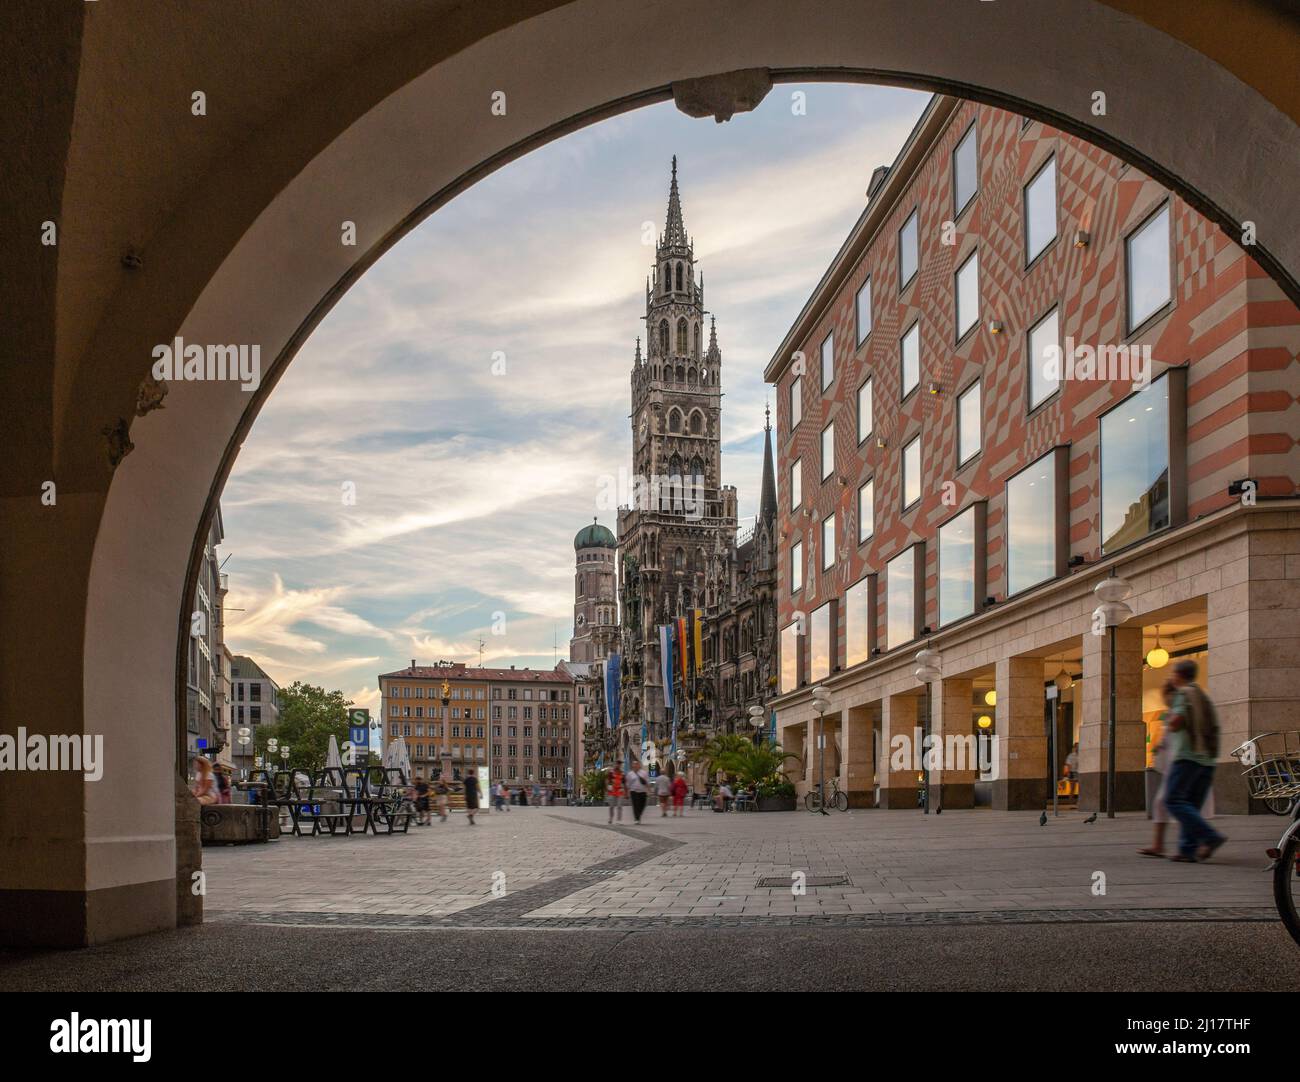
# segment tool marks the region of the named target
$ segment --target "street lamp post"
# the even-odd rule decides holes
[[[1107,771],[1107,818],[1114,818],[1115,806],[1117,703],[1116,674],[1116,646],[1117,628],[1133,615],[1133,611],[1125,602],[1132,592],[1132,585],[1116,575],[1113,570],[1111,576],[1097,584],[1093,591],[1102,603],[1093,611],[1094,633],[1099,633],[1098,628],[1110,628],[1109,676],[1108,762]]]
[[[755,728],[755,741],[757,746],[761,746],[765,742],[763,730],[765,711],[761,705],[755,704],[748,707],[748,713],[750,720],[750,724]]]
[[[819,810],[822,815],[829,815],[825,808],[824,789],[824,715],[831,698],[830,692],[823,686],[819,685],[813,689],[812,696],[813,702],[818,714],[818,729],[814,742],[814,753],[818,754],[818,794]]]
[[[930,811],[930,788],[929,747],[931,736],[933,689],[933,681],[941,678],[941,658],[938,652],[931,649],[927,646],[916,654],[915,660],[918,667],[914,670],[914,676],[925,684],[926,700],[926,715],[922,751],[923,812],[928,815]],[[936,814],[940,814],[942,809],[942,787],[940,787],[940,797],[936,807]]]

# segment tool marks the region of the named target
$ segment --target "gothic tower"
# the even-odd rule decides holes
[[[591,662],[603,659],[616,650],[618,634],[615,557],[617,545],[613,533],[593,519],[593,523],[579,531],[574,540],[575,556],[575,582],[574,629],[570,644],[569,657],[570,662]]]
[[[736,524],[736,489],[721,484],[721,358],[714,319],[710,318],[706,345],[703,277],[696,273],[692,244],[684,224],[674,156],[665,227],[657,243],[655,265],[646,283],[646,351],[638,339],[630,378],[633,469],[632,503],[619,513],[619,544],[623,623],[623,649],[628,681],[621,714],[629,744],[636,751],[643,721],[651,734],[663,734],[667,725],[661,674],[658,626],[706,604],[706,582],[715,553],[734,548]]]

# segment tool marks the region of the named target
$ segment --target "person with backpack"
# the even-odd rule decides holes
[[[1228,839],[1208,824],[1200,813],[1213,781],[1218,752],[1220,727],[1216,709],[1206,693],[1196,683],[1198,668],[1195,661],[1184,659],[1175,664],[1173,679],[1175,690],[1168,717],[1167,736],[1171,743],[1170,756],[1172,763],[1165,787],[1164,800],[1167,810],[1180,823],[1179,853],[1172,861],[1190,863],[1208,860]]]

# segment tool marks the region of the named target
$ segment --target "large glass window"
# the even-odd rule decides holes
[[[873,399],[872,380],[869,379],[860,386],[858,391],[857,414],[857,435],[859,444],[867,439],[873,431]]]
[[[858,345],[862,344],[870,334],[872,329],[872,299],[871,278],[867,277],[857,292],[855,308],[856,316],[856,340]]]
[[[798,633],[798,623],[795,622],[782,629],[780,639],[780,688],[782,695],[794,691],[797,685],[798,663],[798,653],[800,645],[800,637]]]
[[[809,678],[812,683],[829,677],[831,669],[831,643],[832,639],[831,616],[831,603],[827,602],[814,611],[811,615],[809,625],[810,638],[809,671]]]
[[[792,431],[801,422],[802,409],[802,377],[796,374],[790,386],[790,427]]]
[[[942,625],[972,614],[975,606],[975,508],[971,507],[941,526],[938,532],[939,562],[939,620]]]
[[[887,563],[886,570],[887,649],[892,649],[915,638],[915,561],[914,546],[910,546]]]
[[[1024,208],[1026,251],[1026,262],[1030,264],[1056,238],[1057,229],[1056,165],[1054,156],[1049,158],[1024,188]]]
[[[900,341],[901,398],[905,398],[918,386],[920,379],[920,371],[919,320],[903,336]]]
[[[833,332],[826,336],[820,347],[821,373],[821,388],[824,392],[830,386],[834,379],[834,337]]]
[[[1139,326],[1172,300],[1169,206],[1167,202],[1161,209],[1129,236],[1126,242],[1126,271],[1129,331]]]
[[[821,460],[822,464],[821,477],[823,481],[830,477],[834,471],[835,466],[834,457],[834,422],[822,429],[821,440]]]
[[[1055,484],[1055,453],[1049,453],[1009,480],[1006,485],[1007,593],[1012,595],[1053,577],[1056,573],[1057,510]]]
[[[1100,423],[1101,453],[1101,526],[1103,553],[1121,548],[1170,525],[1169,468],[1170,464],[1168,379],[1162,378],[1126,399],[1102,417]]]
[[[790,467],[790,508],[792,512],[800,506],[802,497],[801,482],[802,467],[801,458],[795,460]]]
[[[1029,379],[1029,409],[1034,409],[1059,389],[1062,361],[1059,337],[1058,308],[1053,308],[1047,315],[1031,328],[1028,335]]]
[[[914,210],[900,229],[898,237],[900,290],[908,284],[915,275],[919,266],[919,210]]]
[[[958,466],[962,465],[979,453],[982,443],[981,383],[977,380],[957,397],[957,420]]]
[[[874,533],[874,480],[867,480],[858,490],[858,544],[864,543]]]
[[[957,146],[953,154],[953,172],[955,217],[959,217],[976,193],[978,186],[978,149],[977,126],[972,124]]]
[[[903,507],[907,508],[920,500],[922,487],[921,478],[921,438],[919,434],[905,445],[901,459],[902,477]]]
[[[979,317],[979,269],[978,250],[972,252],[956,273],[955,280],[956,335],[959,340],[975,325]]]
[[[870,655],[870,606],[875,603],[870,593],[871,576],[865,576],[846,591],[844,599],[844,620],[846,651],[846,668],[867,660]]]
[[[836,536],[836,515],[832,512],[822,522],[822,547],[823,551],[822,566],[823,570],[827,570],[833,566],[835,556]]]
[[[801,589],[802,585],[803,566],[802,561],[802,540],[797,540],[792,544],[790,552],[791,588],[791,594]]]

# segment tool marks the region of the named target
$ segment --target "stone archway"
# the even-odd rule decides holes
[[[1252,221],[1260,242],[1252,253],[1294,299],[1300,300],[1300,206],[1275,194],[1300,188],[1297,91],[1281,77],[1296,49],[1296,30],[1265,4],[1209,3],[1186,15],[1144,1],[953,4],[938,0],[748,0],[702,6],[673,0],[648,8],[631,0],[428,3],[323,12],[308,42],[295,37],[288,9],[262,4],[243,29],[241,53],[262,67],[224,63],[213,11],[199,7],[121,22],[111,5],[82,5],[21,28],[49,48],[35,59],[13,46],[16,86],[51,105],[50,134],[23,133],[27,179],[14,186],[26,237],[49,215],[62,230],[58,249],[28,253],[39,274],[3,279],[8,308],[25,312],[13,348],[42,360],[23,369],[8,403],[22,445],[5,471],[3,635],[3,714],[46,732],[102,732],[108,756],[104,781],[24,776],[0,793],[0,925],[15,942],[83,944],[171,926],[177,920],[172,792],[178,665],[203,528],[242,440],[282,370],[330,307],[399,237],[488,171],[575,128],[672,94],[672,85],[716,73],[760,68],[777,83],[856,79],[946,90],[1031,114],[1092,139],[1164,181],[1226,227]],[[163,410],[132,418],[153,345],[179,336],[189,341],[260,346],[265,376],[254,394],[228,384],[174,384]],[[1244,57],[1218,44],[1229,11],[1250,24]],[[110,473],[104,433],[126,425],[135,450]],[[148,54],[156,67],[123,91],[120,70]],[[61,493],[56,510],[42,506],[34,494],[52,477]],[[207,103],[201,127],[188,109],[199,90]],[[27,806],[51,809],[30,833]],[[356,247],[341,243],[343,222],[356,224]],[[1092,114],[1096,92],[1106,93],[1106,116]]]

